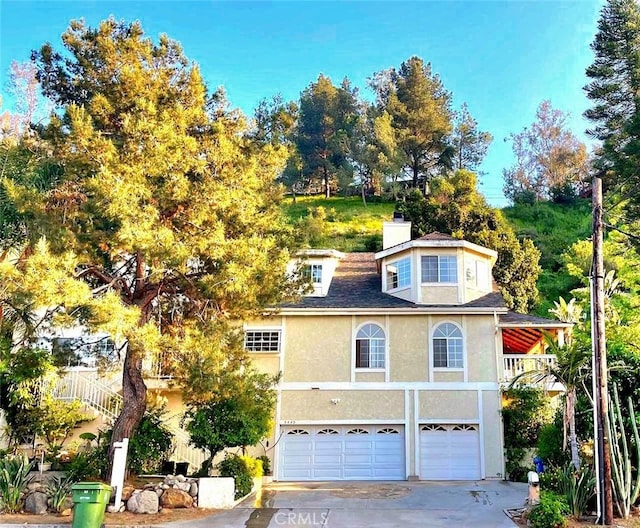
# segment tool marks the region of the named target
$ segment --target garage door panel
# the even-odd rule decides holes
[[[281,480],[405,480],[404,430],[402,426],[388,426],[381,432],[380,426],[310,426],[302,428],[295,426],[283,428],[279,473]]]
[[[420,477],[425,480],[476,480],[481,478],[479,429],[477,425],[462,424],[464,425],[437,424],[420,427]]]
[[[283,476],[284,480],[311,480],[312,476],[311,469],[309,468],[285,468],[283,471]]]
[[[341,475],[341,467],[336,467],[333,468],[314,469],[313,474],[313,480],[339,480]]]

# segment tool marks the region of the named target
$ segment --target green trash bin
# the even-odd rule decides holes
[[[72,528],[101,528],[104,518],[105,510],[110,498],[111,490],[111,486],[98,482],[80,482],[72,486],[72,493],[74,506]]]

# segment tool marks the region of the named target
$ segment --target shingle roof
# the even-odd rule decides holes
[[[531,315],[511,312],[500,315],[500,323],[503,324],[529,325],[540,326],[550,325],[557,326],[559,325],[568,327],[573,325],[569,323],[564,323],[558,320],[543,318]]]
[[[304,297],[299,302],[283,304],[280,308],[303,308],[318,309],[325,308],[329,309],[342,308],[424,308],[426,305],[418,305],[382,292],[380,278],[373,253],[348,253],[338,266],[335,272],[327,297]],[[500,293],[494,292],[461,306],[472,308],[505,308],[504,301]],[[428,305],[434,307],[453,307],[450,305]]]

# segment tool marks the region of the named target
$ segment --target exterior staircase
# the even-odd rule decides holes
[[[120,414],[123,404],[123,399],[121,395],[108,385],[96,378],[94,368],[89,371],[75,370],[69,370],[57,380],[53,392],[53,396],[58,399],[68,401],[79,400],[88,408],[100,415],[108,422],[113,423]],[[177,462],[188,462],[192,470],[197,470],[205,459],[204,453],[200,450],[196,449],[189,445],[189,436],[187,432],[170,424],[164,424],[173,436],[174,447],[172,457]]]

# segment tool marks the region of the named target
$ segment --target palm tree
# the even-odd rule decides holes
[[[562,384],[565,389],[563,412],[564,433],[563,438],[563,449],[567,448],[567,427],[569,431],[568,437],[570,446],[572,463],[578,470],[580,465],[575,423],[575,408],[577,396],[577,388],[582,385],[590,367],[591,351],[580,342],[570,339],[561,346],[552,335],[545,333],[544,337],[547,347],[547,353],[556,355],[556,362],[552,365],[547,365],[537,370],[524,372],[512,380],[510,388],[519,383],[532,384],[555,382]]]

